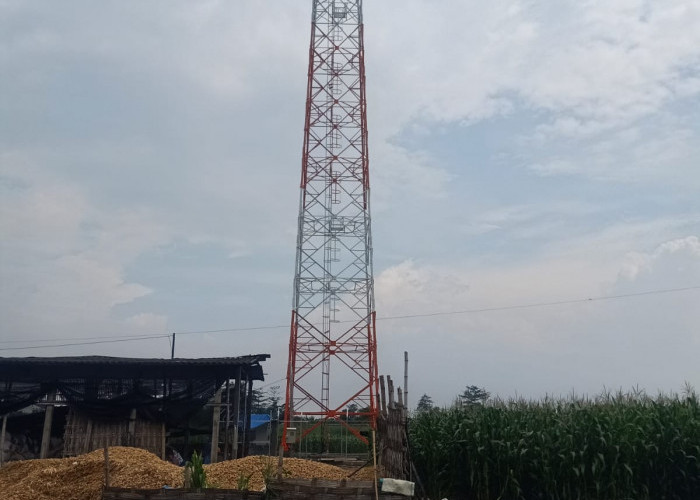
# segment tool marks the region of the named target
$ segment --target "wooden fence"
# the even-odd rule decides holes
[[[63,456],[74,456],[86,453],[107,446],[130,446],[145,449],[165,459],[165,430],[162,424],[137,419],[134,410],[130,419],[122,421],[103,422],[95,420],[76,410],[71,408],[68,414],[64,434]]]
[[[274,481],[268,485],[268,491],[270,498],[284,500],[376,500],[376,490],[374,481],[336,481],[316,479],[311,480],[299,479],[285,479]],[[407,500],[405,496],[389,494],[380,494],[380,500]]]
[[[102,500],[261,500],[265,497],[265,493],[260,492],[224,489],[137,489],[115,488],[104,488],[102,495]]]
[[[380,465],[386,477],[405,480],[411,480],[411,465],[408,447],[408,440],[406,429],[407,410],[403,402],[403,393],[400,388],[396,388],[396,400],[394,396],[394,386],[391,377],[387,376],[385,385],[384,376],[380,376],[379,413],[377,424],[379,459]]]

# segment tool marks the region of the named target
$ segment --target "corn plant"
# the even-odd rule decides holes
[[[410,438],[414,461],[431,498],[489,500],[550,499],[555,500],[620,499],[700,499],[700,406],[695,392],[689,392],[686,397],[660,396],[654,399],[640,394],[605,394],[593,400],[575,399],[529,402],[520,400],[494,401],[488,404],[426,411],[416,415],[410,423]]]
[[[203,459],[201,454],[196,451],[194,451],[192,455],[191,460],[186,463],[185,468],[185,474],[189,479],[189,483],[192,488],[200,489],[208,487],[206,475],[206,472],[203,467]]]

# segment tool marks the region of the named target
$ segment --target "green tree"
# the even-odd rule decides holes
[[[423,394],[420,399],[416,407],[416,412],[424,412],[429,411],[434,408],[434,403],[431,397],[427,394]]]
[[[266,391],[259,389],[253,389],[252,394],[251,409],[253,413],[271,413],[276,416],[281,400],[280,385],[273,385]]]
[[[465,389],[458,397],[458,402],[460,405],[467,406],[480,405],[485,403],[489,399],[490,395],[484,388],[480,388],[474,385],[468,385]]]
[[[251,396],[251,412],[256,414],[263,413],[267,413],[268,411],[267,399],[263,390],[261,389],[253,389]]]
[[[281,385],[273,385],[268,388],[267,394],[267,403],[268,401],[270,411],[272,411],[273,415],[276,415],[279,407],[280,407],[281,395]]]

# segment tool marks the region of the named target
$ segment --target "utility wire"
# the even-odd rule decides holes
[[[286,324],[284,325],[275,325],[252,327],[245,327],[233,328],[210,330],[185,331],[181,332],[174,332],[178,335],[205,334],[230,332],[247,331],[269,330],[272,329],[290,328],[290,324]]]
[[[53,338],[33,339],[21,340],[16,339],[6,340],[0,340],[0,344],[25,343],[68,341],[98,340],[119,339],[127,339],[131,340],[150,339],[159,334],[152,333],[148,334],[140,334],[124,335],[126,334],[115,335],[93,336],[89,337]],[[172,334],[162,334],[163,336]]]
[[[407,319],[411,318],[430,317],[463,314],[524,309],[573,304],[635,297],[695,290],[700,290],[700,286],[691,286],[682,288],[664,289],[633,293],[604,296],[575,299],[558,301],[542,302],[527,304],[505,306],[481,308],[417,314],[396,316],[377,318],[377,321],[382,320]]]
[[[284,377],[283,377],[268,383],[259,387],[259,389],[262,389],[272,385],[283,381],[286,380],[286,376]]]
[[[40,345],[20,347],[14,347],[0,348],[0,351],[20,350],[33,349],[56,347],[61,347],[76,346],[123,342],[128,342],[138,340],[143,340],[163,338],[169,338],[170,334],[161,335],[144,336],[137,338],[128,338],[108,340],[84,342],[66,343],[62,344]],[[62,339],[55,339],[58,341]]]
[[[700,285],[694,286],[652,290],[640,292],[566,300],[481,308],[445,311],[437,312],[378,317],[377,321],[395,320],[477,313],[526,309],[609,300],[700,290]],[[0,351],[76,346],[155,339],[160,338],[168,338],[173,334],[152,334],[150,335],[132,335],[97,337],[46,339],[40,341],[90,340],[91,341],[60,344],[38,345],[23,347],[2,347]],[[210,330],[205,330],[173,332],[177,335],[210,334],[214,333],[237,332],[245,332],[289,328],[289,324],[251,327],[244,327]],[[39,342],[39,340],[3,340],[0,344]],[[355,321],[347,320],[339,323],[350,323]]]

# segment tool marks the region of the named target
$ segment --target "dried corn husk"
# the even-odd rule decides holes
[[[98,450],[76,457],[61,459],[29,460],[9,463],[0,469],[0,497],[4,500],[100,500],[104,477],[103,450]],[[174,465],[145,450],[126,447],[109,447],[110,467],[110,485],[115,487],[132,488],[161,488],[165,485],[177,488],[183,485],[183,468]],[[222,488],[237,488],[240,476],[249,477],[248,485],[249,490],[261,490],[264,484],[264,475],[277,474],[277,458],[253,456],[204,466],[210,486]],[[283,477],[312,479],[313,478],[339,480],[347,477],[353,470],[312,461],[285,457],[283,464]],[[373,468],[363,468],[349,480],[367,480],[373,477]]]

